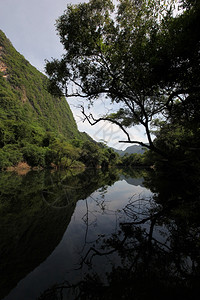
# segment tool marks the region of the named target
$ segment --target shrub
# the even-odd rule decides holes
[[[6,152],[2,149],[0,149],[0,169],[3,169],[12,165],[12,164],[9,160],[9,158]]]
[[[23,155],[25,160],[29,165],[33,167],[34,166],[40,166],[44,167],[45,166],[46,148],[43,148],[36,145],[28,144],[23,149]]]
[[[8,158],[11,164],[11,165],[15,165],[21,161],[23,160],[23,155],[17,144],[7,144],[7,145],[3,147],[3,151],[6,152]]]

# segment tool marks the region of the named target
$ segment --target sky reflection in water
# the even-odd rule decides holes
[[[78,201],[70,222],[67,229],[64,234],[62,239],[58,245],[48,258],[30,273],[22,280],[18,284],[4,300],[29,299],[35,299],[45,290],[54,284],[62,282],[65,280],[76,281],[81,279],[85,271],[88,271],[87,266],[80,270],[74,270],[79,267],[80,255],[84,255],[90,247],[94,245],[95,241],[104,236],[106,237],[119,229],[119,222],[123,222],[127,219],[122,210],[127,204],[131,200],[138,198],[142,199],[149,198],[152,194],[149,190],[142,186],[142,179],[132,179],[132,184],[128,184],[123,178],[116,182],[105,190],[101,188],[90,195],[87,199]],[[105,258],[97,257],[94,262],[95,271],[102,273],[110,267],[106,264]],[[117,256],[113,256],[113,262],[117,262]]]

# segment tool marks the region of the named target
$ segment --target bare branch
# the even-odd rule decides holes
[[[93,126],[101,121],[108,121],[120,127],[120,128],[126,135],[128,139],[128,141],[131,141],[129,133],[128,133],[122,125],[123,124],[121,124],[117,121],[107,117],[101,117],[97,119],[95,119],[91,113],[89,116],[86,114],[83,106],[81,106],[82,112],[85,117],[85,118],[89,123],[89,124]],[[93,121],[90,120],[92,119]]]

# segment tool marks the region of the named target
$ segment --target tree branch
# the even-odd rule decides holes
[[[171,111],[170,102],[173,104],[173,98],[177,96],[177,97],[181,97],[178,95],[183,94],[188,94],[193,92],[200,91],[200,88],[198,87],[194,87],[190,88],[184,89],[179,89],[173,92],[172,92],[167,101],[165,105],[169,111]]]
[[[152,149],[150,145],[144,143],[139,141],[135,141],[129,140],[131,141],[119,141],[119,143],[127,143],[138,144],[142,146],[143,147],[145,147],[149,149]]]
[[[108,121],[114,124],[119,126],[121,130],[125,133],[128,139],[127,143],[131,141],[130,136],[129,134],[119,122],[110,118],[105,117],[101,117],[97,119],[95,119],[91,113],[89,116],[86,114],[83,106],[81,106],[82,112],[85,117],[89,123],[89,124],[93,126],[99,122],[102,121]],[[93,123],[91,120],[92,117]]]

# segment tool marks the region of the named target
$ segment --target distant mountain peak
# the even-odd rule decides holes
[[[125,155],[126,154],[134,154],[132,153],[143,154],[145,152],[145,148],[139,145],[131,145],[133,146],[129,146],[124,150],[118,150],[113,148],[115,152],[116,152],[121,156]]]

